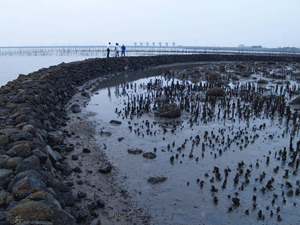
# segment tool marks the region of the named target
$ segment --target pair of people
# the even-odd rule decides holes
[[[115,57],[119,57],[120,47],[118,43],[117,42],[114,48],[115,50]],[[121,57],[124,56],[125,58],[125,54],[126,46],[125,48],[124,43],[122,47],[121,46],[122,54],[121,52]],[[110,41],[107,47],[107,58],[109,58],[110,51],[111,45]]]

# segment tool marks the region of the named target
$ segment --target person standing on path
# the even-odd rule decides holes
[[[110,49],[111,43],[110,41],[109,44],[107,46],[107,58],[109,58]]]
[[[115,48],[115,56],[118,57],[119,57],[119,54],[120,48],[118,43],[116,43]]]
[[[125,54],[126,46],[125,48],[124,43],[121,48],[122,50],[121,57],[124,56],[125,58]]]

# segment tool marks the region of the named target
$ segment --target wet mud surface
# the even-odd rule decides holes
[[[80,133],[84,123],[85,137],[70,138],[70,144],[75,145],[75,153],[83,148],[93,148],[92,154],[78,153],[84,170],[96,170],[108,161],[111,163],[113,176],[108,176],[94,172],[71,177],[76,182],[81,179],[93,183],[86,191],[90,199],[96,193],[112,206],[101,211],[103,220],[108,224],[129,224],[133,222],[156,224],[242,224],[260,223],[265,224],[296,224],[300,222],[299,203],[299,180],[298,173],[300,144],[299,139],[299,107],[297,100],[299,89],[300,65],[295,63],[252,62],[232,63],[206,63],[189,65],[185,68],[179,67],[163,68],[164,72],[157,70],[150,73],[141,70],[138,75],[147,77],[129,81],[130,74],[119,74],[108,82],[101,82],[97,85],[91,85],[92,97],[77,100],[85,105],[80,117],[75,113],[71,118],[70,129]],[[159,109],[176,103],[180,111],[180,116],[174,107],[169,107],[169,113],[160,114]],[[111,193],[101,193],[101,189],[106,190],[104,183],[111,185]],[[86,189],[86,185],[75,185],[75,190]],[[75,167],[79,161],[69,159],[71,166]]]

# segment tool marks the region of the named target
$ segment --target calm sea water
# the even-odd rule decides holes
[[[46,56],[6,56],[0,55],[0,87],[15,79],[21,74],[25,74],[26,75],[30,73],[38,70],[42,68],[47,68],[54,65],[57,65],[63,62],[68,63],[68,62],[79,61],[84,60],[92,57],[88,56],[58,56],[54,55]]]
[[[6,48],[0,48],[0,87],[17,78],[21,73],[26,75],[42,68],[47,68],[54,65],[57,65],[63,62],[66,63],[84,60],[90,58],[101,58],[106,57],[106,46],[90,47],[86,47],[75,46],[71,47],[40,47],[42,48],[34,47]],[[145,50],[138,52],[132,52],[132,48],[128,47],[126,50],[126,56],[149,55],[149,53]],[[111,51],[111,57],[114,57],[115,52]]]
[[[0,47],[0,87],[17,78],[21,73],[26,75],[42,68],[47,68],[54,65],[57,65],[63,62],[66,63],[84,60],[90,58],[101,58],[106,57],[106,46],[75,46],[63,47],[56,46],[52,47],[16,47],[6,48]],[[163,47],[145,47],[126,46],[126,56],[142,56],[164,54],[185,54],[192,53],[196,50],[193,48],[172,48],[170,47],[167,49]],[[111,52],[111,58],[115,55],[113,49]],[[204,50],[198,49],[200,51]]]

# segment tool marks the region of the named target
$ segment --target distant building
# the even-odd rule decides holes
[[[260,45],[257,46],[253,46],[250,48],[260,49],[263,47]]]

